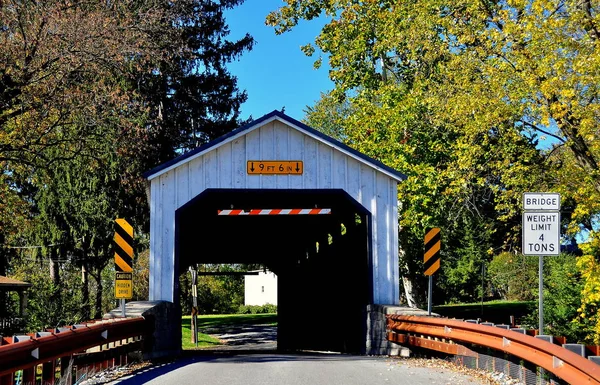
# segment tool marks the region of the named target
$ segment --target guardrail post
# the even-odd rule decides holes
[[[23,380],[22,383],[25,384],[35,384],[36,366],[31,367],[23,370],[23,377],[22,375]]]
[[[588,359],[592,362],[596,364],[600,365],[600,356],[588,356]]]
[[[14,374],[9,374],[1,377],[0,378],[0,385],[12,385],[13,383],[14,378]]]
[[[583,357],[585,357],[585,346],[581,344],[570,344],[564,343],[566,344],[562,344],[562,347],[579,355]]]
[[[44,363],[42,366],[42,384],[45,385],[54,385],[55,381],[55,368],[56,370],[55,362],[53,359],[52,361]]]
[[[546,379],[551,380],[552,380],[552,373],[550,373],[540,366],[538,369],[538,376],[539,380],[541,383],[545,383]],[[550,343],[554,343],[554,336],[550,335],[545,335],[539,334],[534,337],[543,340]]]

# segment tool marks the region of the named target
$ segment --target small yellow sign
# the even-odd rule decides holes
[[[131,299],[133,296],[132,273],[124,272],[116,272],[115,281],[115,299]]]
[[[303,161],[264,161],[252,160],[247,162],[247,173],[251,175],[257,175],[261,174],[272,175],[284,174],[293,175],[303,175]]]

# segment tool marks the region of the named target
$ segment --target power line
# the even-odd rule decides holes
[[[4,244],[0,245],[0,247],[7,249],[34,249],[48,247],[60,246],[61,245],[67,244],[67,242],[64,242],[60,243],[54,243],[46,245],[42,245],[22,246],[12,246]],[[74,241],[79,241],[83,239],[83,236],[82,238],[81,238]]]

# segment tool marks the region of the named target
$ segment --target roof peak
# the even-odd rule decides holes
[[[176,167],[180,164],[191,160],[201,155],[238,136],[251,131],[253,129],[276,119],[281,121],[306,134],[331,145],[341,151],[361,161],[399,181],[406,179],[405,175],[375,159],[370,157],[327,135],[293,118],[278,110],[274,110],[269,113],[238,128],[218,138],[162,164],[147,172],[143,176],[148,179],[152,179]]]

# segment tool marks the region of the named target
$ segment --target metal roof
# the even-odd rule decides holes
[[[277,110],[275,110],[253,121],[193,150],[162,164],[147,172],[143,176],[150,180],[178,166],[210,151],[229,141],[246,134],[258,127],[275,120],[278,120],[312,137],[330,145],[348,155],[374,168],[398,181],[402,181],[406,179],[406,175],[348,146],[343,143],[292,118]]]

